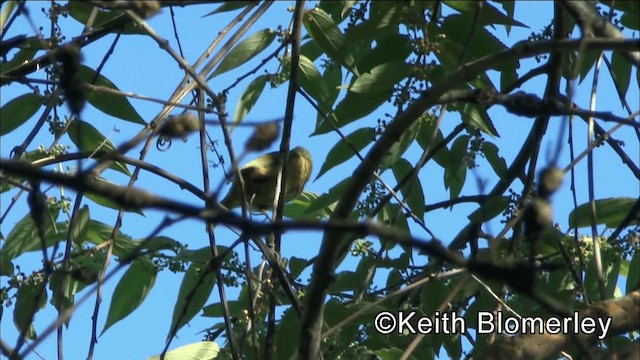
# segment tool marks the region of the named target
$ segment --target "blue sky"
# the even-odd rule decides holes
[[[164,344],[182,275],[164,271],[159,274],[154,287],[145,302],[130,316],[116,324],[100,337],[94,359],[139,359],[160,353]],[[184,75],[175,62],[149,38],[132,35],[122,37],[102,72],[122,90],[159,98],[167,98]],[[176,9],[176,21],[186,60],[192,64],[227,22],[231,14],[201,17],[218,5],[203,5]],[[597,198],[639,195],[639,185],[609,147],[603,146],[595,154],[595,181]],[[146,160],[180,176],[198,186],[202,184],[197,136],[190,136],[186,142],[174,141],[170,150],[165,152],[151,151]],[[316,176],[325,156],[340,137],[334,133],[309,138],[315,124],[315,111],[298,96],[293,129],[292,146],[302,145],[311,150],[315,160],[312,181]],[[501,154],[509,165],[524,140],[533,120],[512,115],[495,106],[489,112],[501,138],[489,140],[498,144]],[[515,18],[530,25],[530,29],[513,28],[509,39],[502,27],[492,32],[508,45],[543,28],[552,14],[552,2],[517,3]],[[86,358],[93,305],[93,298],[75,313],[65,335],[65,355],[67,359]],[[81,117],[97,128],[117,146],[138,132],[140,127],[111,117],[87,106]],[[427,215],[425,222],[429,229],[446,242],[453,237],[475,205],[461,205],[452,210],[436,211]],[[283,257],[311,258],[317,254],[321,239],[320,233],[289,232],[283,240]],[[274,119],[284,116],[286,85],[276,89],[267,89],[247,119],[256,121]],[[194,250],[208,245],[203,223],[185,220],[161,233],[187,244]],[[427,204],[449,199],[443,185],[443,170],[432,162],[420,174]],[[165,214],[148,209],[144,218],[135,214],[125,216],[121,231],[135,238],[145,237]],[[142,172],[137,183],[138,187],[184,201],[198,203],[195,197],[158,179],[155,175]],[[624,113],[604,65],[598,91],[597,109],[611,111],[619,115]],[[250,35],[261,29],[287,25],[290,13],[285,10],[294,4],[291,0],[275,3],[266,16],[260,19],[246,35]],[[357,163],[353,160],[333,169],[318,180],[307,185],[307,190],[321,194],[351,173]],[[200,331],[213,325],[211,319],[197,316],[177,334],[172,347],[199,341],[201,337]],[[491,189],[495,180],[487,163],[479,160],[481,167],[468,173],[462,196],[478,193],[476,177],[487,181],[485,189]],[[568,181],[554,198],[554,218],[565,230],[572,203]],[[113,35],[84,48],[84,63],[95,69],[105,55]],[[1,157],[7,157],[11,149],[22,141],[37,119],[40,112],[34,118],[1,140]],[[148,21],[150,25],[176,49],[168,8]],[[215,92],[224,89],[241,74],[255,66],[259,58],[208,83]],[[584,161],[576,167],[578,203],[587,202],[586,165]],[[624,142],[627,153],[632,157],[640,152],[634,132],[625,129],[613,136]],[[5,309],[1,327],[3,341],[13,344],[17,336],[9,309]],[[133,99],[131,103],[147,122],[160,111],[161,105]],[[2,224],[4,236],[28,211],[23,199]],[[556,133],[565,118],[556,117],[551,120],[542,155],[556,147]],[[591,72],[577,88],[575,103],[587,108],[592,78]],[[101,332],[117,279],[106,283],[98,328]],[[22,255],[17,263],[26,272],[39,268],[40,252]],[[0,88],[2,105],[17,95],[30,92],[23,84]],[[111,225],[115,220],[115,212],[91,205],[91,217]],[[345,135],[362,126],[375,126],[376,120],[385,111],[380,111],[343,128]],[[37,314],[36,327],[40,331],[55,319],[56,314],[50,307]],[[55,335],[40,344],[37,352],[45,358],[52,358],[56,352]],[[229,95],[227,110],[233,113],[238,98],[253,77],[249,77]],[[634,69],[627,97],[632,109],[638,109],[638,89]],[[577,119],[574,131],[579,134],[575,145],[579,152],[586,147],[586,125]],[[72,37],[82,32],[82,26],[70,18],[61,20],[66,36]],[[31,14],[36,24],[49,28],[39,9],[48,3],[30,3]],[[447,113],[441,128],[445,135],[460,122],[457,113]],[[18,20],[6,37],[33,32],[23,18]],[[547,77],[540,77],[527,83],[523,90],[541,94]],[[227,245],[236,240],[232,233],[219,228],[216,233],[219,244]],[[234,144],[240,149],[250,129],[238,128],[233,134]],[[221,154],[227,155],[219,128],[210,126],[211,137],[219,141]],[[213,189],[224,179],[220,167],[210,169]],[[38,135],[31,147],[50,144],[49,133]],[[564,142],[560,159],[561,167],[569,163],[569,150]],[[16,192],[10,191],[1,196],[3,213]],[[419,149],[413,146],[404,156],[413,163],[418,159]],[[522,62],[519,76],[537,64],[532,58]],[[494,234],[502,230],[495,221],[483,229]],[[124,183],[124,176],[111,174],[112,181]],[[218,302],[217,290],[213,290],[209,303]],[[140,149],[134,149],[127,154],[137,158]],[[261,259],[253,253],[252,265],[257,265]],[[352,268],[358,263],[349,260],[343,267]],[[386,283],[386,275],[380,274],[379,284]],[[237,291],[229,290],[228,297],[234,299]],[[427,234],[416,232],[417,237],[427,238]],[[310,276],[308,271],[302,275],[303,282]],[[548,164],[543,156],[539,166]],[[61,143],[72,145],[67,137]],[[275,72],[275,64],[266,69]],[[497,74],[490,74],[497,84]],[[59,195],[58,190],[52,190],[51,195]],[[73,193],[65,189],[67,196]]]

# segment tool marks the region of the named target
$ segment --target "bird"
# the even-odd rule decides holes
[[[250,205],[252,210],[264,212],[268,209],[272,209],[275,195],[276,183],[281,159],[280,153],[276,151],[260,156],[243,166],[240,170],[244,183],[245,196]],[[286,190],[284,194],[284,203],[289,202],[301,194],[310,177],[312,170],[312,158],[310,152],[303,147],[298,146],[290,151],[287,164],[287,173]],[[242,206],[242,196],[240,183],[237,177],[232,183],[230,190],[221,203],[225,207],[230,210]]]

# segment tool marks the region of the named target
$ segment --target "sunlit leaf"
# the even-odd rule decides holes
[[[212,360],[219,357],[220,347],[217,343],[210,341],[202,341],[186,345],[185,345],[169,351],[164,355],[164,360]],[[161,359],[160,355],[149,357],[148,360],[159,360]]]

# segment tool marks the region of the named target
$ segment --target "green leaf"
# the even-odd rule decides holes
[[[498,154],[499,150],[497,146],[491,142],[485,141],[482,145],[482,151],[486,158],[489,163],[498,177],[503,177],[506,173],[507,170],[506,161]]]
[[[350,85],[340,87],[348,89],[351,92],[363,94],[368,94],[382,92],[387,92],[393,88],[398,83],[409,75],[410,71],[408,65],[403,62],[397,62],[393,63],[388,63],[376,66],[367,73],[363,73],[353,81]]]
[[[0,73],[4,74],[9,73],[15,68],[32,59],[39,50],[42,50],[42,46],[40,40],[36,37],[29,37],[27,41],[20,45],[20,50],[8,61],[2,63],[2,67],[0,69]]]
[[[207,17],[215,14],[233,11],[239,9],[246,7],[251,4],[257,4],[257,1],[227,1],[213,11],[203,15],[203,17]]]
[[[37,283],[33,281],[28,281],[21,285],[17,292],[13,316],[14,324],[20,333],[26,333],[26,338],[32,340],[37,338],[36,332],[33,323],[32,315],[35,317],[34,313],[41,309],[46,305],[47,299],[47,293],[41,283]]]
[[[243,301],[228,301],[227,304],[229,312],[229,317],[234,317],[243,316],[243,312],[247,309],[247,303]],[[202,317],[224,317],[224,309],[222,303],[218,302],[218,303],[211,304],[204,307]]]
[[[325,83],[328,93],[327,97],[324,104],[320,104],[323,111],[327,111],[331,109],[332,106],[338,97],[340,91],[339,86],[341,81],[342,75],[342,68],[338,66],[326,67],[322,80]]]
[[[12,260],[17,257],[26,252],[41,251],[41,245],[37,227],[30,213],[27,213],[13,228],[7,236],[4,245],[1,250],[3,260]],[[55,224],[54,222],[57,218],[59,213],[59,208],[55,208],[49,207],[48,211],[49,213],[43,225],[43,229],[45,234],[45,243],[47,247],[53,246],[57,242],[66,240],[68,227],[59,223]]]
[[[148,259],[144,257],[139,257],[133,261],[116,286],[111,301],[106,322],[102,331],[103,335],[109,327],[123,319],[140,306],[154,285],[157,275],[157,270],[155,265]]]
[[[510,201],[508,197],[497,196],[489,199],[485,202],[486,203],[467,217],[472,222],[480,224],[488,221],[492,219],[503,212],[505,208],[509,205]]]
[[[467,154],[467,148],[469,137],[466,135],[462,135],[455,140],[451,148],[450,155],[451,160],[449,165],[445,170],[444,178],[445,188],[450,190],[450,199],[454,199],[458,197],[465,182],[466,178],[467,166],[464,158]]]
[[[617,228],[624,219],[631,211],[637,199],[625,197],[610,198],[595,200],[596,218],[596,225],[604,224],[609,228]],[[569,215],[569,228],[578,228],[591,226],[590,206],[589,203],[584,203],[572,211]],[[640,220],[637,215],[628,225],[640,224]]]
[[[316,178],[316,180],[322,176],[325,173],[334,167],[350,159],[355,156],[354,150],[352,150],[351,145],[356,151],[360,151],[375,140],[375,129],[368,127],[361,128],[346,136],[346,139],[340,139],[329,152]]]
[[[625,97],[629,86],[632,67],[631,63],[627,59],[622,56],[620,52],[613,52],[611,64],[612,71],[612,75],[615,79],[617,88],[622,97]]]
[[[513,18],[513,4],[511,4],[511,8],[510,17],[504,14],[490,4],[488,3],[482,3],[482,8],[479,10],[477,3],[466,1],[450,1],[444,1],[448,6],[461,12],[475,14],[476,11],[480,11],[480,15],[478,19],[479,24],[486,25],[496,24],[509,26],[516,26],[529,28],[528,26],[514,19]],[[502,2],[503,8],[505,8],[505,2]]]
[[[415,216],[420,219],[424,219],[425,209],[425,203],[424,192],[420,180],[417,175],[412,178],[408,179],[400,190],[402,192],[403,198]],[[392,165],[392,169],[397,183],[399,184],[404,178],[412,173],[413,167],[406,159],[401,158]]]
[[[93,152],[98,150],[106,152],[116,152],[116,147],[94,127],[90,124],[82,120],[76,119],[69,124],[67,132],[72,142],[82,151]],[[114,162],[109,168],[116,170],[128,176],[132,176],[125,164],[121,162]]]
[[[329,90],[319,71],[318,71],[313,62],[303,55],[301,55],[299,59],[299,69],[300,71],[298,80],[301,87],[313,98],[325,107],[329,99]]]
[[[247,87],[241,96],[238,102],[234,116],[233,121],[232,129],[242,121],[251,110],[259,98],[263,91],[265,86],[268,79],[267,75],[261,75],[254,79]]]
[[[348,92],[343,100],[338,104],[333,113],[336,120],[336,126],[340,128],[352,122],[370,114],[391,97],[392,93],[391,89],[386,90],[388,91],[369,94],[363,94]],[[318,135],[326,133],[332,130],[332,128],[324,119],[322,122],[318,123],[314,132],[313,135]]]
[[[32,117],[38,110],[41,106],[42,100],[39,95],[32,93],[27,93],[13,99],[0,108],[0,115],[2,116],[2,120],[0,123],[0,136],[4,136],[20,126]]]
[[[185,274],[179,290],[178,297],[174,308],[170,330],[168,334],[167,339],[171,336],[173,330],[177,331],[194,317],[207,301],[213,288],[215,281],[214,273],[208,270],[206,264],[192,263]]]
[[[13,275],[15,268],[13,264],[10,260],[4,258],[4,256],[0,251],[0,276],[5,276],[9,277]]]
[[[387,153],[380,165],[381,171],[384,171],[392,166],[395,162],[399,160],[416,138],[419,132],[422,125],[422,121],[416,121],[403,133],[398,141],[393,144]]]
[[[72,1],[67,4],[69,15],[83,25],[87,24],[94,8],[94,6],[88,3],[80,1]],[[125,16],[119,11],[110,11],[98,10],[97,14],[93,22],[93,28],[96,29],[103,26],[103,25],[119,16]],[[110,31],[113,32],[119,32],[123,34],[135,34],[146,35],[146,32],[132,21],[127,21],[123,27],[116,28]]]
[[[7,20],[9,17],[17,7],[18,3],[17,1],[8,1],[6,6],[2,11],[0,14],[0,29],[5,29],[5,25]]]
[[[332,294],[349,291],[358,292],[363,286],[363,276],[357,272],[349,271],[342,271],[336,275],[336,280],[330,285],[329,292]]]
[[[307,210],[307,212],[313,212],[322,210],[332,205],[339,200],[342,196],[351,179],[350,177],[347,177],[339,183],[333,187],[326,193],[322,194],[320,197],[313,201]]]
[[[435,129],[436,122],[425,117],[420,120],[421,124],[416,139],[423,151],[430,147],[431,152],[435,151],[436,146],[443,143],[444,139],[441,129],[438,129],[432,144],[431,142],[431,138]],[[441,167],[446,168],[449,161],[449,150],[445,144],[437,150],[433,156],[433,158]]]
[[[298,278],[301,273],[308,267],[314,263],[306,259],[293,256],[289,259],[288,264],[289,272],[292,279]]]
[[[317,7],[312,10],[307,11],[303,18],[303,23],[307,31],[314,40],[319,46],[328,56],[358,75],[353,56],[348,46],[343,46],[344,42],[343,34],[337,25],[329,15],[322,9]]]
[[[488,134],[494,137],[499,137],[498,133],[486,111],[486,110],[477,104],[465,103],[461,111],[461,114],[463,122]]]
[[[94,91],[88,91],[86,95],[87,101],[93,106],[104,113],[117,118],[142,125],[146,125],[146,123],[124,95],[119,95]],[[115,90],[120,91],[111,81],[102,75],[98,74],[92,69],[84,65],[80,65],[77,72],[77,76],[86,83],[101,86]]]
[[[310,207],[320,196],[312,192],[305,191],[292,201],[285,205],[283,214],[284,216],[293,220],[321,220],[329,217],[333,210],[333,208],[329,207],[312,211],[307,211]]]
[[[98,245],[102,244],[112,238],[113,227],[95,220],[89,220],[89,223],[87,227],[86,237],[86,241],[93,244]],[[131,256],[137,246],[130,237],[118,231],[115,236],[115,240],[113,254],[122,259]]]
[[[167,352],[164,357],[164,360],[212,360],[219,357],[220,349],[219,345],[217,343],[210,341],[202,341],[182,346]],[[160,355],[149,357],[148,360],[160,360]]]
[[[379,214],[378,218],[380,222],[393,227],[400,231],[402,233],[411,233],[407,221],[407,217],[403,215],[403,210],[398,203],[388,203],[383,207],[383,211]],[[396,243],[395,239],[384,236],[380,238],[387,243],[383,244],[386,250],[390,250],[395,247]],[[406,253],[411,251],[411,248],[405,244],[401,244]]]
[[[604,246],[601,248],[602,264],[602,271],[605,288],[605,296],[608,298],[612,297],[618,281],[620,266],[620,255],[616,250],[611,247]],[[599,285],[597,273],[595,266],[594,261],[589,261],[585,275],[584,285],[588,296],[595,299],[600,297]]]
[[[272,43],[276,36],[275,31],[268,29],[262,29],[241,42],[228,53],[218,66],[206,80],[209,80],[216,76],[231,70],[245,63],[260,53]]]
[[[88,226],[90,219],[90,213],[89,208],[86,204],[77,212],[74,227],[72,230],[72,237],[76,244],[81,245],[86,237],[88,230]]]
[[[633,256],[629,264],[629,269],[626,284],[626,295],[637,289],[640,284],[640,252],[636,251]]]
[[[297,351],[300,331],[299,330],[301,321],[300,317],[292,307],[291,307],[285,311],[277,327],[276,336],[276,343],[277,359],[288,359],[293,357]]]
[[[84,196],[97,204],[111,209],[118,210],[121,208],[121,205],[112,199],[108,197],[97,194],[90,192],[85,192]],[[127,207],[123,209],[128,212],[133,212],[143,216],[145,216],[144,212],[139,208],[131,208]],[[117,185],[113,183],[106,180],[99,177],[93,180],[93,181],[97,183],[106,183],[112,185]]]
[[[368,72],[375,67],[383,64],[398,63],[402,63],[406,70],[404,71],[409,71],[409,67],[404,63],[408,56],[412,53],[413,47],[411,39],[406,35],[395,33],[393,33],[381,39],[376,39],[376,45],[358,64],[361,73]]]

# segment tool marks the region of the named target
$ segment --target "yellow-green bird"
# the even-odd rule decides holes
[[[272,152],[254,159],[240,169],[244,182],[244,188],[246,199],[251,205],[252,210],[264,211],[273,208],[277,177],[281,159],[279,152]],[[312,160],[311,155],[307,149],[299,146],[290,151],[287,164],[287,177],[284,203],[292,200],[301,194],[310,177],[312,169]],[[241,206],[242,198],[239,180],[235,179],[227,195],[221,202],[228,210]]]

